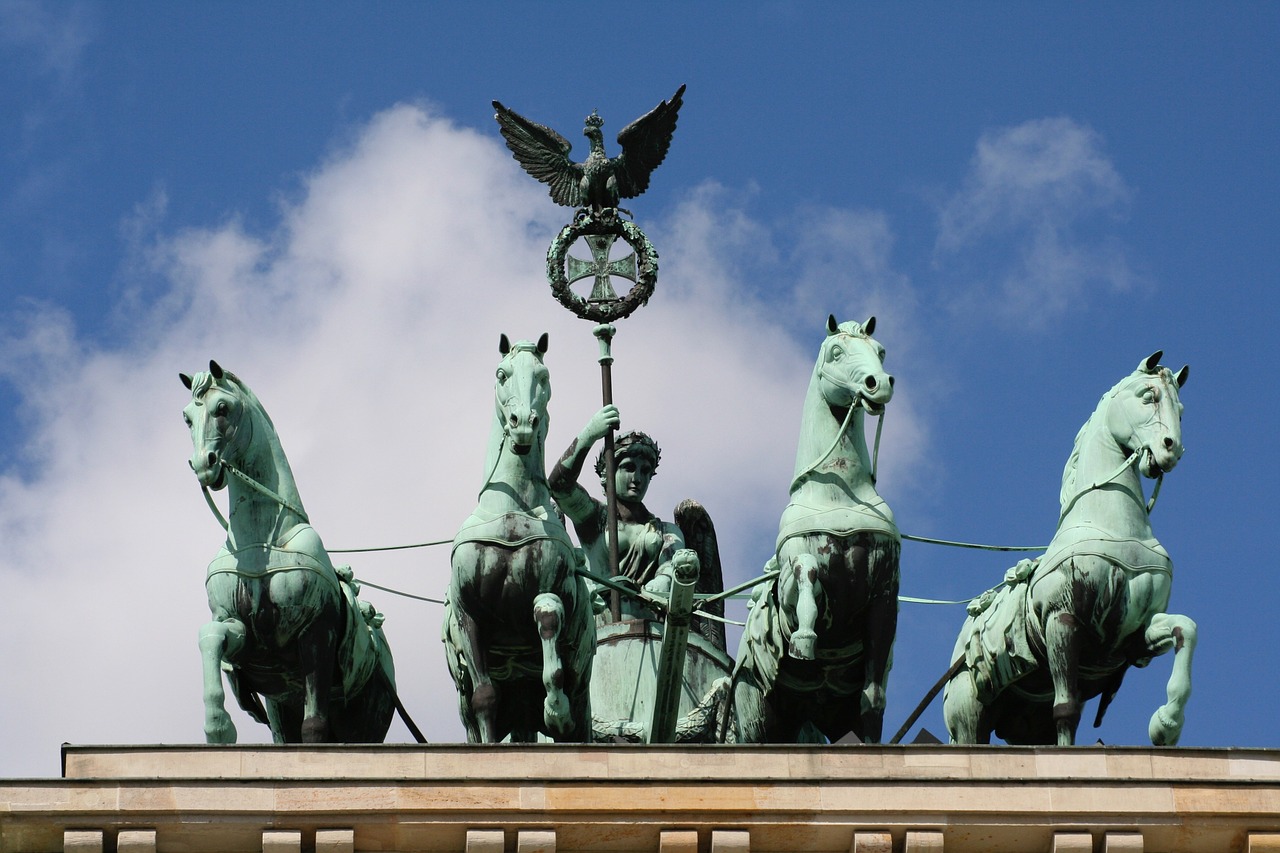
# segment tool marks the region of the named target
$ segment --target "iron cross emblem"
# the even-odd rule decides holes
[[[619,298],[610,281],[611,277],[616,276],[637,283],[638,273],[636,254],[632,253],[621,258],[610,260],[609,255],[616,238],[614,234],[593,234],[583,236],[589,247],[592,257],[592,261],[585,261],[570,255],[566,257],[566,277],[569,283],[594,276],[594,285],[588,301],[595,303],[615,302]]]

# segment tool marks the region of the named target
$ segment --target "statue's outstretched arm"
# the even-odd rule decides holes
[[[603,438],[610,429],[616,429],[620,422],[617,406],[606,405],[593,415],[587,424],[553,467],[548,476],[548,484],[553,496],[564,512],[576,523],[586,521],[594,512],[596,502],[578,482],[586,460],[594,444]]]

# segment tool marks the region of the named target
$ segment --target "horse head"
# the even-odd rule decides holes
[[[831,314],[827,324],[827,336],[820,351],[817,368],[823,398],[832,408],[847,410],[859,403],[871,414],[879,414],[892,397],[894,378],[884,371],[885,348],[872,337],[876,322],[875,317],[871,317],[863,324],[851,321],[839,324]]]
[[[1131,453],[1140,452],[1139,467],[1147,477],[1153,478],[1173,470],[1184,452],[1181,436],[1181,418],[1183,407],[1179,398],[1179,391],[1188,377],[1189,369],[1186,365],[1176,373],[1158,364],[1163,352],[1158,351],[1141,362],[1133,374],[1121,381],[1112,394],[1112,402],[1107,411],[1107,425],[1118,445]]]
[[[503,357],[496,371],[495,394],[496,413],[512,451],[519,455],[527,454],[534,445],[544,439],[548,423],[547,405],[551,395],[549,372],[543,361],[548,345],[548,335],[543,333],[536,344],[526,341],[519,341],[512,345],[504,333],[500,339],[499,351]]]
[[[191,433],[193,453],[189,463],[202,486],[218,490],[226,486],[226,471],[223,461],[239,464],[239,454],[252,438],[252,421],[247,403],[232,375],[225,371],[211,359],[209,372],[200,372],[192,376],[179,374],[182,382],[192,393],[192,398],[183,411],[183,418]]]

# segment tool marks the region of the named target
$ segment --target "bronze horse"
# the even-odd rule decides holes
[[[348,568],[336,569],[303,508],[294,479],[272,421],[252,391],[238,377],[210,361],[210,371],[180,376],[192,397],[182,413],[193,440],[192,467],[228,537],[207,572],[206,585],[212,620],[201,629],[199,642],[204,666],[205,733],[209,743],[235,743],[237,731],[225,708],[224,673],[241,707],[256,721],[269,725],[275,742],[382,742],[397,706],[392,655],[381,628],[382,616],[360,599]],[[230,515],[224,521],[207,491],[228,487]]]
[[[544,447],[548,424],[549,374],[543,362],[548,342],[545,333],[536,344],[521,340],[513,345],[502,335],[495,387],[495,407],[483,482],[477,506],[455,536],[451,560],[452,570],[443,631],[447,662],[459,693],[460,713],[470,742],[533,741],[540,732],[562,742],[587,742],[592,734],[589,689],[595,642],[591,598],[584,580],[576,572],[581,560],[552,501],[545,474]]]

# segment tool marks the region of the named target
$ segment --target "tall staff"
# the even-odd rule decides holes
[[[607,528],[608,550],[611,575],[616,576],[619,570],[618,518],[616,493],[615,428],[611,427],[604,438],[605,488],[607,511]],[[616,330],[612,324],[601,324],[596,326],[594,333],[599,340],[600,350],[599,362],[601,370],[602,404],[607,406],[613,404],[611,367],[613,360],[611,352],[611,342]],[[614,622],[621,619],[621,595],[617,589],[612,589],[610,599],[610,608]]]
[[[673,96],[624,128],[616,137],[623,153],[611,159],[604,154],[602,120],[595,111],[585,119],[583,133],[591,143],[587,159],[579,164],[568,157],[572,145],[555,130],[528,120],[494,100],[495,118],[510,150],[527,173],[548,185],[551,198],[559,204],[578,209],[572,222],[561,230],[547,252],[547,277],[556,299],[577,316],[597,323],[594,333],[599,341],[603,403],[612,404],[611,343],[616,330],[612,322],[625,318],[648,301],[656,285],[658,254],[643,232],[620,214],[629,212],[618,207],[619,199],[636,197],[647,189],[651,172],[662,162],[669,148],[685,88],[682,84]],[[611,575],[617,575],[619,566],[618,523],[615,476],[614,431],[611,427],[605,438],[605,480],[610,568]],[[586,278],[595,279],[590,296],[584,298],[570,290],[571,283]],[[581,238],[588,244],[592,258],[588,261],[569,255],[569,248]],[[610,252],[618,238],[627,243],[633,253],[611,260]],[[624,296],[617,295],[610,280],[615,277],[630,280],[634,285]],[[610,606],[615,620],[620,619],[620,596],[614,590]]]

